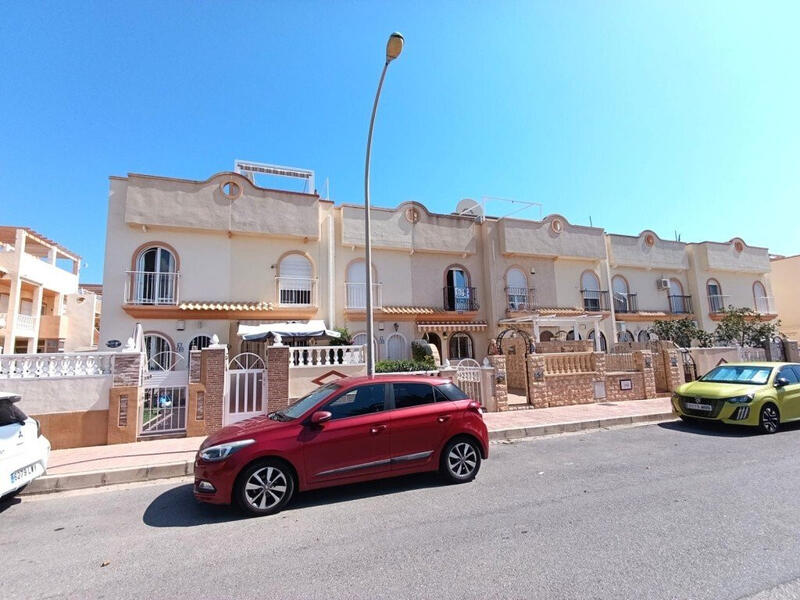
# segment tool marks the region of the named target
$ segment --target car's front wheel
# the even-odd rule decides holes
[[[480,468],[481,462],[480,448],[473,440],[466,438],[457,438],[448,442],[443,451],[441,461],[440,470],[445,479],[452,483],[461,483],[470,481],[475,478]]]
[[[284,462],[268,459],[254,464],[245,469],[238,478],[234,492],[237,503],[244,510],[255,515],[267,515],[276,513],[286,506],[293,496],[296,487],[294,475]]]
[[[779,412],[777,408],[774,404],[768,403],[761,408],[759,419],[759,428],[762,433],[772,434],[778,431],[780,421]]]

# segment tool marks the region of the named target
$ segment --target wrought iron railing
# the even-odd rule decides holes
[[[614,308],[616,313],[635,313],[639,311],[638,306],[638,298],[636,293],[626,293],[615,292],[613,296],[614,302]]]
[[[726,309],[727,300],[730,295],[715,294],[708,294],[709,310],[710,313],[723,313]]]
[[[141,271],[126,271],[125,303],[139,305],[178,305],[178,282],[181,274],[177,272],[165,273]]]
[[[766,296],[758,297],[757,296],[755,305],[756,311],[760,314],[774,314],[777,312],[775,306],[774,297]]]
[[[589,290],[583,289],[581,292],[583,300],[583,309],[589,312],[597,312],[609,310],[609,296],[608,291],[598,290]]]
[[[449,311],[475,311],[479,309],[479,305],[477,301],[477,295],[476,288],[470,287],[444,286],[443,291],[443,300],[444,310]]]
[[[507,306],[509,311],[531,311],[535,310],[534,297],[534,288],[514,287],[506,287]]]
[[[345,283],[346,291],[346,309],[366,309],[366,283],[349,283]],[[382,283],[374,283],[372,286],[372,302],[374,308],[382,308]]]
[[[278,303],[282,306],[317,306],[316,289],[317,291],[317,280],[313,278],[276,277],[278,292]]]
[[[693,313],[692,302],[692,297],[689,295],[669,295],[669,300],[670,312],[674,314],[689,314]]]

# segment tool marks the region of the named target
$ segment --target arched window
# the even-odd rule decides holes
[[[643,343],[641,344],[646,344],[650,342],[650,335],[648,330],[647,330],[642,329],[638,334],[638,342]]]
[[[474,358],[473,351],[473,346],[471,337],[467,334],[462,332],[459,332],[452,335],[449,341],[449,360],[458,360],[466,358]]]
[[[670,311],[675,314],[684,314],[689,312],[689,304],[686,297],[683,292],[683,287],[680,281],[674,278],[669,280],[669,297]]]
[[[148,362],[148,368],[151,370],[159,370],[170,369],[172,362],[172,358],[168,353],[172,351],[172,345],[169,339],[160,334],[154,333],[148,333],[144,335],[144,343],[146,355]]]
[[[629,291],[628,281],[623,277],[619,275],[615,275],[612,279],[612,286],[614,307],[616,312],[623,313],[633,312],[632,307],[632,297]]]
[[[771,314],[771,309],[769,305],[769,300],[767,296],[765,287],[759,280],[753,283],[753,290],[755,309],[759,314]]]
[[[508,306],[509,310],[516,311],[532,310],[531,302],[532,298],[530,299],[527,278],[524,272],[518,268],[510,268],[506,274],[506,289]]]
[[[598,276],[592,271],[586,270],[581,276],[581,292],[583,299],[584,310],[592,312],[597,312],[602,309],[600,285]]]
[[[194,350],[201,350],[211,345],[211,340],[210,336],[204,335],[198,335],[193,337],[189,343],[189,351]]]
[[[606,338],[603,332],[600,332],[600,349],[603,353],[607,351],[607,343]],[[593,330],[588,333],[588,339],[594,342],[595,337]],[[593,348],[594,350],[594,345]]]
[[[463,268],[459,266],[449,267],[446,274],[445,301],[445,310],[452,311],[464,311],[477,310],[474,291],[470,286],[470,282],[469,273]]]
[[[362,345],[366,346],[367,340],[367,336],[365,332],[361,332],[356,334],[352,336],[352,345]],[[377,341],[373,336],[373,356],[377,359],[378,355],[377,348]],[[363,359],[366,360],[366,357]]]
[[[136,260],[136,269],[133,274],[133,301],[137,304],[175,304],[177,300],[177,259],[169,249],[159,246],[151,246],[141,251]]]
[[[386,344],[388,360],[403,360],[408,358],[408,346],[405,337],[399,333],[394,333],[387,338]]]
[[[619,332],[618,336],[619,340],[620,343],[627,342],[634,342],[634,338],[632,333],[626,330],[624,331]]]
[[[346,307],[353,309],[366,309],[366,264],[364,260],[357,260],[350,263],[347,268],[346,275]],[[379,292],[379,287],[377,283],[377,272],[373,264],[372,278],[373,288],[372,298],[374,307],[381,307]]]
[[[553,340],[554,336],[553,332],[549,331],[541,331],[539,336],[541,342],[549,342]]]
[[[582,340],[582,336],[578,333],[576,338],[576,333],[574,329],[568,332],[566,336],[566,340],[569,341]]]
[[[721,287],[719,283],[716,279],[709,279],[707,282],[707,292],[709,303],[709,309],[711,313],[719,313],[725,311],[725,302]]]
[[[289,253],[282,258],[278,266],[278,277],[279,301],[280,305],[293,305],[310,306],[314,305],[313,290],[313,270],[311,262],[305,255],[297,253]]]

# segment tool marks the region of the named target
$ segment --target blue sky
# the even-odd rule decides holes
[[[388,33],[398,29],[407,37],[403,55],[390,67],[378,115],[373,150],[372,194],[375,204],[391,206],[412,198],[437,211],[452,211],[459,198],[491,196],[543,203],[543,215],[558,211],[574,223],[593,223],[615,233],[635,234],[648,227],[667,239],[679,231],[684,241],[727,240],[734,236],[783,254],[800,252],[797,219],[800,206],[800,35],[800,2],[418,2],[134,2],[2,3],[0,13],[0,223],[29,225],[85,257],[84,283],[102,280],[108,176],[133,172],[199,179],[232,167],[235,157],[315,169],[321,194],[327,177],[335,202],[361,202],[364,148],[370,110]],[[513,208],[490,202],[487,212],[502,216]]]

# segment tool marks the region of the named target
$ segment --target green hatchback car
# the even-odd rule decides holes
[[[781,423],[800,420],[800,364],[771,362],[755,363],[724,364],[716,367],[697,380],[680,386],[672,398],[673,412],[685,421],[714,420],[729,424],[756,426],[764,433],[776,433]]]

